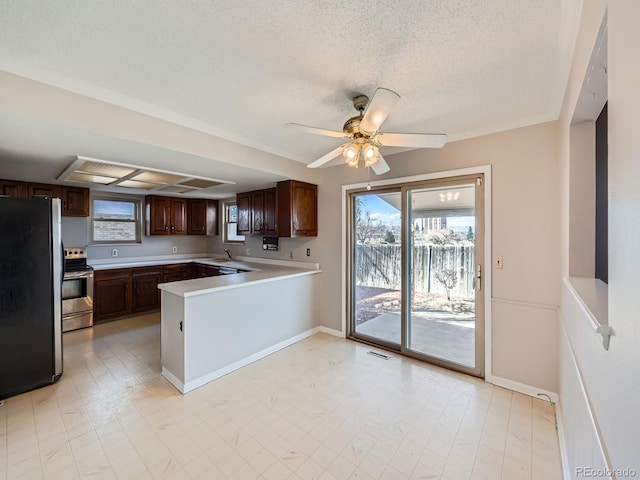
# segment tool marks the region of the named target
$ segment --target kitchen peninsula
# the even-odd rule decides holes
[[[317,265],[242,257],[235,261],[200,259],[196,262],[236,269],[241,273],[159,284],[161,295],[161,351],[162,373],[180,392],[186,393],[215,379],[296,342],[315,332],[313,297],[315,274],[321,273]]]

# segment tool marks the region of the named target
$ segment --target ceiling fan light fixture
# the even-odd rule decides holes
[[[375,164],[378,160],[379,156],[379,152],[377,146],[372,143],[367,143],[363,148],[363,155],[364,159],[365,167],[370,167]]]
[[[359,145],[358,145],[354,143],[346,147],[343,151],[343,155],[346,161],[348,162],[355,159],[359,156],[359,149],[360,151]]]
[[[345,163],[352,167],[357,168],[361,153],[361,147],[358,143],[354,143],[347,146],[343,151],[343,156],[345,159]]]
[[[377,88],[371,101],[366,95],[358,95],[353,98],[353,106],[358,111],[358,115],[348,119],[343,126],[342,131],[331,130],[298,124],[287,124],[287,126],[295,128],[300,131],[331,137],[349,139],[346,143],[308,164],[307,168],[318,168],[336,159],[342,154],[345,163],[354,168],[358,168],[361,157],[365,167],[371,167],[375,174],[380,175],[387,173],[390,169],[384,158],[379,152],[378,147],[395,146],[417,148],[440,148],[445,144],[447,138],[445,134],[411,133],[385,133],[380,131],[381,126],[400,97],[397,93],[385,88]]]

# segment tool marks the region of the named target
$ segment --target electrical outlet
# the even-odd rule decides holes
[[[114,257],[118,255],[118,250],[116,249],[112,249],[111,255]]]
[[[251,255],[251,250],[252,249],[248,248],[246,250],[246,255],[249,256]]]
[[[172,249],[172,251],[174,254],[178,252],[178,250],[177,246],[173,246]]]
[[[496,269],[502,269],[503,267],[503,257],[501,256],[496,256],[494,265]]]
[[[311,256],[311,253],[310,248],[307,248],[306,251],[306,255],[307,257]]]

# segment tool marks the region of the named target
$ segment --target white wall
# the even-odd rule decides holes
[[[570,238],[571,134],[570,123],[600,25],[607,9],[608,26],[609,200],[609,324],[615,331],[608,351],[602,347],[601,340],[589,326],[574,297],[564,292],[561,308],[560,353],[560,410],[570,463],[569,473],[576,478],[575,467],[596,466],[602,460],[614,468],[635,468],[636,476],[640,474],[640,415],[637,408],[640,395],[640,298],[637,291],[640,260],[640,200],[638,185],[640,174],[640,146],[637,141],[640,122],[640,64],[637,53],[640,36],[637,21],[640,16],[640,3],[634,0],[591,0],[584,3],[580,34],[575,52],[571,75],[561,119],[560,155],[563,191],[562,216],[563,245],[562,254],[563,274],[567,273],[572,260]]]
[[[439,150],[418,150],[387,157],[392,170],[382,178],[394,178],[492,164],[493,225],[492,229],[493,255],[503,255],[505,269],[493,271],[492,331],[493,347],[493,375],[551,392],[557,392],[557,349],[556,336],[560,270],[559,193],[557,139],[557,124],[552,122],[451,143]],[[365,169],[353,169],[343,166],[326,168],[319,193],[320,207],[319,230],[322,236],[320,260],[323,271],[322,299],[319,303],[323,305],[322,325],[340,330],[342,313],[340,301],[342,291],[341,248],[341,185],[368,181]]]

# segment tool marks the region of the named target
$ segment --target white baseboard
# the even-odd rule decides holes
[[[162,375],[183,394],[185,393],[184,386],[184,384],[174,375],[168,370],[164,367],[162,367]]]
[[[556,422],[557,430],[558,434],[558,438],[563,476],[564,480],[572,480],[571,469],[569,464],[569,460],[567,448],[566,437],[565,435],[561,410],[557,402],[555,406]]]
[[[545,396],[549,397],[553,403],[557,404],[559,398],[557,393],[549,391],[518,382],[500,377],[491,375],[492,376],[487,375],[485,379],[486,381],[495,385],[515,391],[538,399],[547,400]]]
[[[324,326],[320,326],[316,328],[318,332],[320,332],[335,336],[341,338],[346,338],[346,336],[344,332],[343,331],[330,328]]]
[[[315,327],[262,350],[242,359],[228,365],[208,374],[186,383],[182,390],[172,381],[167,377],[182,393],[186,393],[214,380],[252,363],[304,339],[318,332],[320,327]]]

